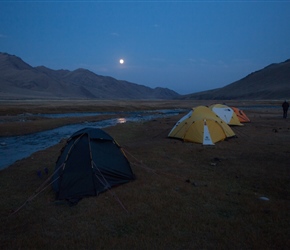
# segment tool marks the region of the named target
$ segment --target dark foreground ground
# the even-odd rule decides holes
[[[34,196],[35,192],[47,177],[39,178],[36,173],[37,169],[47,167],[51,174],[64,141],[43,151],[37,152],[0,172],[0,245],[1,249],[290,249],[290,121],[282,118],[282,110],[273,106],[281,107],[280,101],[264,102],[227,102],[228,105],[250,107],[244,110],[252,122],[240,127],[232,127],[237,137],[218,143],[214,146],[208,147],[167,138],[169,132],[178,119],[184,115],[138,123],[126,123],[104,129],[118,141],[125,151],[131,163],[132,169],[137,177],[135,181],[115,188],[96,197],[84,198],[78,205],[71,207],[65,203],[59,204],[54,201],[54,193],[49,185],[16,213],[28,198]],[[0,128],[1,136],[29,133],[70,123],[101,119],[96,117],[61,119],[29,120],[29,113],[52,113],[82,111],[102,111],[171,108],[189,108],[204,104],[208,105],[213,102],[139,102],[107,102],[66,101],[60,102],[29,101],[23,102],[17,101],[0,103]],[[25,122],[19,120],[19,114],[26,115]]]

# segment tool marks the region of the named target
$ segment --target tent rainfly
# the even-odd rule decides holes
[[[201,143],[204,145],[213,145],[217,142],[224,140],[227,138],[235,136],[235,134],[229,126],[220,118],[206,106],[198,106],[190,111],[190,112],[179,120],[172,129],[168,135],[168,137],[181,139],[185,141],[197,143]]]
[[[111,136],[101,129],[89,128],[85,128],[76,132],[68,139],[67,143],[63,148],[59,157],[56,163],[55,170],[53,177],[53,188],[56,193],[56,200],[68,200],[71,204],[75,204],[84,197],[89,196],[96,196],[114,186],[126,183],[135,179],[128,160],[121,148]]]
[[[220,104],[213,104],[215,105],[211,105],[209,108],[216,114],[225,122],[229,125],[234,125],[243,126],[243,125],[240,121],[236,114],[232,108],[227,106],[228,105]]]

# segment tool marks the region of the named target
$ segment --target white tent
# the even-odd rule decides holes
[[[234,125],[243,126],[243,125],[240,121],[236,114],[232,108],[227,106],[228,105],[220,104],[213,104],[215,105],[211,105],[209,108],[225,122],[229,125]]]

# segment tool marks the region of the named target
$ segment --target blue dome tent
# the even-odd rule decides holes
[[[81,198],[88,196],[97,196],[101,193],[115,186],[126,183],[135,179],[129,162],[123,151],[116,141],[107,133],[101,129],[91,128],[85,128],[76,132],[68,139],[67,143],[63,148],[55,166],[55,171],[52,178],[52,184],[53,188],[56,193],[56,200],[66,200],[73,204],[77,203]]]

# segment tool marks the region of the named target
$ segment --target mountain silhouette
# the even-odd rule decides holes
[[[243,78],[228,85],[224,87],[207,91],[200,92],[187,95],[181,97],[182,99],[209,100],[217,100],[246,99],[254,100],[258,99],[262,100],[281,99],[290,99],[290,59],[284,62],[278,63],[274,63],[262,69],[252,73]]]
[[[91,99],[172,99],[178,97],[179,94],[170,89],[157,87],[153,89],[149,87],[126,81],[116,79],[112,77],[98,75],[86,69],[77,69],[73,71],[65,70],[53,70],[43,66],[33,67],[26,63],[19,57],[5,53],[0,53],[0,97],[8,99],[11,98],[54,98]]]
[[[146,86],[122,80],[118,80],[109,76],[98,75],[86,69],[79,68],[73,71],[67,70],[53,70],[44,66],[32,67],[17,56],[0,52],[0,97],[3,99],[37,99],[41,98],[54,99],[156,99],[181,99],[204,100],[212,100],[261,99],[290,99],[290,59],[280,63],[274,63],[262,69],[252,73],[241,79],[223,87],[206,91],[185,95],[181,95],[170,89],[158,87],[154,89]]]

